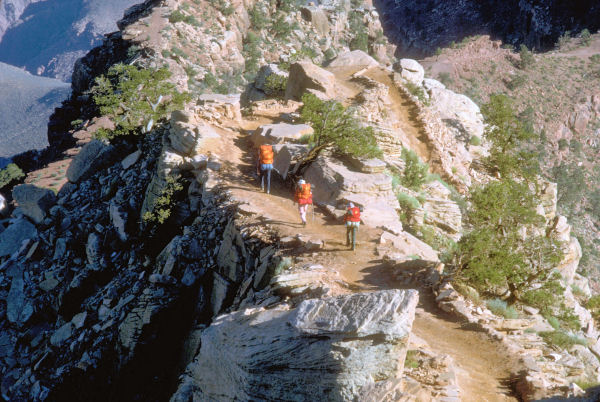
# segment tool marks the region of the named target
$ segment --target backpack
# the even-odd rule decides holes
[[[261,164],[272,164],[274,160],[274,154],[273,149],[271,145],[261,145],[259,149],[260,161]]]

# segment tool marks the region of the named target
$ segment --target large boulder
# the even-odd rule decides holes
[[[434,87],[429,90],[431,106],[439,115],[441,119],[455,136],[465,142],[469,142],[470,138],[476,136],[481,138],[484,131],[483,117],[478,106],[472,100],[466,96],[461,94],[457,94],[450,90],[438,87]]]
[[[45,188],[41,188],[30,184],[17,185],[13,190],[13,198],[23,213],[25,215],[31,219],[36,223],[41,223],[44,219],[50,207],[56,203],[56,197],[53,191]]]
[[[198,97],[197,102],[199,106],[198,111],[205,119],[220,121],[223,116],[231,120],[242,121],[240,101],[240,94],[203,94]]]
[[[349,201],[363,208],[362,219],[363,223],[372,227],[376,227],[399,222],[397,212],[400,208],[396,197],[392,189],[392,178],[384,173],[377,173],[371,174],[358,172],[350,169],[339,161],[325,157],[319,157],[304,173],[304,178],[314,186],[313,195],[316,202],[335,206],[344,207]]]
[[[311,23],[317,33],[321,36],[325,36],[329,34],[330,29],[329,22],[327,16],[324,11],[320,7],[314,6],[306,6],[301,8],[301,14],[302,18]]]
[[[278,144],[273,147],[274,153],[274,167],[284,180],[290,171],[291,164],[302,156],[308,152],[308,146],[301,144]]]
[[[186,111],[174,111],[171,117],[171,127],[169,135],[169,139],[171,143],[172,148],[180,154],[187,156],[192,156],[201,153],[203,148],[208,140],[220,138],[219,134],[209,125],[204,123],[199,123],[192,112]]]
[[[404,260],[411,259],[417,257],[422,260],[431,261],[439,261],[438,253],[430,246],[414,236],[405,232],[401,232],[397,234],[393,234],[384,230],[379,240],[380,244],[387,246],[388,245],[393,247],[396,254],[400,254]]]
[[[309,90],[330,98],[334,97],[335,89],[335,78],[334,74],[317,66],[309,61],[304,61],[295,63],[290,66],[288,81],[285,94],[286,99],[300,100],[303,94]]]
[[[261,67],[258,72],[254,83],[254,87],[270,95],[270,90],[267,85],[267,79],[271,76],[275,76],[287,80],[289,75],[286,71],[281,70],[276,64],[268,64]]]
[[[34,239],[37,235],[37,231],[35,226],[25,219],[19,219],[13,223],[0,233],[0,257],[9,256],[18,251],[23,241],[27,239]]]
[[[379,64],[374,58],[370,56],[362,50],[355,50],[342,53],[329,63],[328,67],[359,67],[366,68],[378,66]]]
[[[83,147],[78,154],[74,157],[69,166],[66,173],[67,178],[70,182],[75,183],[81,180],[89,177],[98,170],[108,167],[118,160],[118,152],[112,145],[108,145],[101,141],[97,140],[92,140]]]
[[[275,124],[268,124],[261,126],[255,130],[251,137],[251,140],[256,147],[263,144],[277,144],[292,141],[297,141],[305,135],[311,135],[314,131],[312,127],[306,124],[299,124],[277,123]]]
[[[410,59],[400,59],[394,67],[401,75],[405,79],[410,82],[416,85],[422,85],[424,77],[424,69],[416,60]]]
[[[377,292],[346,295],[329,298],[304,300],[295,310],[284,304],[268,310],[257,308],[240,311],[218,317],[202,334],[201,348],[194,362],[189,365],[179,388],[171,401],[206,400],[319,400],[338,401],[359,400],[376,384],[398,381],[401,377],[418,296],[416,290],[387,290]]]

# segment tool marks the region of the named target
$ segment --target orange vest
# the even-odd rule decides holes
[[[263,164],[272,164],[274,160],[274,154],[273,149],[271,145],[261,145],[259,150],[260,154],[260,163]]]
[[[361,218],[360,217],[360,208],[355,206],[356,207],[350,208],[349,208],[347,213],[345,216],[345,221],[356,222],[360,222]]]
[[[295,195],[296,202],[297,202],[302,205],[303,204],[312,204],[312,198],[311,185],[308,183],[304,183],[306,184],[301,184],[297,189]]]

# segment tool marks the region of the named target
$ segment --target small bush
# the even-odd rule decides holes
[[[560,328],[560,322],[557,317],[551,316],[547,316],[545,317],[548,322],[554,329],[555,330],[559,330]]]
[[[273,276],[275,276],[279,275],[292,266],[292,259],[289,257],[283,257],[280,262],[276,265],[273,271]]]
[[[0,188],[4,187],[15,181],[19,180],[25,177],[24,172],[14,163],[9,163],[5,168],[0,170]]]
[[[178,176],[167,176],[166,181],[166,185],[162,191],[161,194],[156,200],[152,211],[147,211],[143,216],[144,223],[149,224],[163,224],[168,219],[171,214],[176,195],[183,190],[183,186],[180,182]]]
[[[581,41],[584,46],[588,46],[590,44],[591,40],[591,35],[590,31],[586,28],[582,30],[580,34]]]
[[[404,147],[402,150],[401,156],[405,163],[405,167],[401,177],[401,181],[404,186],[417,191],[428,181],[429,176],[428,171],[430,167],[426,164],[421,162],[415,152]]]
[[[486,303],[487,308],[493,313],[508,319],[514,319],[518,318],[518,313],[513,306],[508,306],[506,302],[502,300],[498,299],[494,299],[492,300],[488,300]]]
[[[600,319],[600,295],[594,295],[588,300],[586,304],[586,308],[590,311],[595,320],[599,321]]]
[[[397,198],[401,208],[406,211],[412,211],[421,207],[421,205],[417,198],[402,192],[397,193]]]
[[[480,146],[481,144],[481,138],[478,136],[472,136],[469,140],[469,144],[470,144],[474,146]]]
[[[520,65],[519,65],[521,69],[526,69],[534,64],[535,64],[535,58],[533,54],[527,47],[525,44],[521,44],[519,53],[520,57]]]
[[[419,366],[419,362],[417,358],[418,351],[414,350],[408,350],[406,356],[405,362],[404,363],[404,367],[413,369],[414,368],[418,368]]]
[[[556,46],[560,49],[564,48],[570,43],[571,39],[571,32],[569,31],[565,31],[559,38],[557,43]]]
[[[556,347],[560,349],[569,349],[573,346],[578,344],[580,345],[587,346],[587,341],[574,335],[558,330],[553,331],[545,331],[538,333],[544,340],[548,344]]]
[[[581,380],[577,380],[579,381],[575,381],[575,382],[581,389],[586,390],[589,388],[591,388],[596,387],[600,385],[600,382],[596,381],[591,381]]]
[[[249,10],[248,14],[249,14],[251,26],[255,29],[259,30],[265,28],[268,23],[268,17],[262,6],[262,3],[256,2],[253,7],[253,8]]]
[[[429,101],[425,93],[424,89],[420,86],[413,83],[409,81],[405,81],[404,85],[409,92],[414,96],[418,98],[423,104],[428,105],[429,105]]]
[[[514,76],[511,80],[507,81],[506,84],[507,88],[511,90],[515,90],[522,86],[526,83],[527,79],[525,75],[524,75],[519,74]]]
[[[265,93],[271,96],[282,97],[284,96],[288,80],[287,77],[275,74],[271,74],[266,78],[265,85]]]

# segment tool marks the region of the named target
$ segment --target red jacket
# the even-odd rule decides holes
[[[301,205],[309,204],[313,204],[311,186],[308,182],[297,187],[295,194],[295,202],[296,202]]]
[[[360,212],[360,208],[355,206],[356,207],[349,208],[344,218],[345,223],[346,222],[350,221],[351,222],[359,222],[361,221]]]

